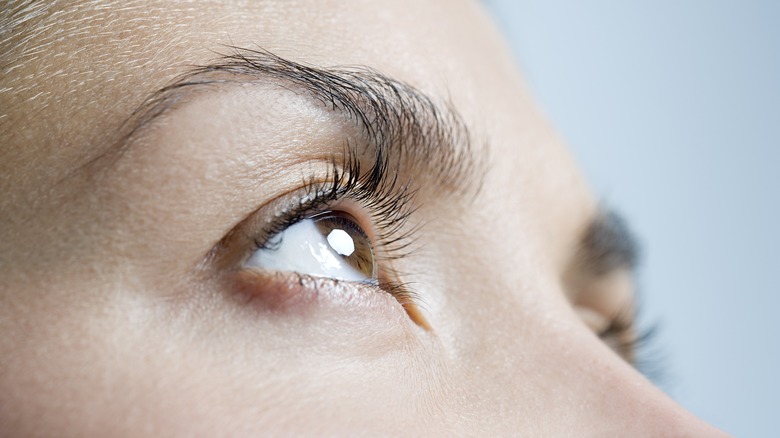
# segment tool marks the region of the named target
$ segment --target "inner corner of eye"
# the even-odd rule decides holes
[[[342,212],[328,211],[307,217],[285,228],[272,236],[258,249],[253,252],[244,264],[244,268],[278,272],[288,272],[343,281],[370,283],[377,283],[377,276],[374,249],[369,238],[358,222],[351,216]]]

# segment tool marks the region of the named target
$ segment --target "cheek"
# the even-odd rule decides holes
[[[371,430],[371,426],[400,434],[414,425],[417,413],[433,403],[435,388],[442,386],[435,369],[436,346],[407,316],[392,297],[353,301],[352,305],[332,299],[273,308],[251,304],[243,307],[223,294],[203,294],[200,300],[187,300],[150,298],[150,289],[94,298],[81,294],[81,303],[69,302],[29,311],[48,313],[48,318],[36,313],[30,320],[49,322],[25,327],[17,345],[3,345],[3,372],[0,377],[3,424],[18,425],[20,435],[30,435],[34,426],[42,435],[65,429],[80,434],[224,435],[230,433],[250,435],[312,431],[341,436],[351,430]]]
[[[266,313],[257,319],[258,309],[233,307],[231,302],[227,307],[216,303],[213,310],[192,319],[186,318],[171,326],[170,321],[157,321],[163,342],[153,347],[160,353],[150,365],[153,369],[140,372],[133,380],[147,381],[150,375],[157,376],[165,387],[151,389],[153,393],[180,394],[165,401],[170,406],[166,418],[178,417],[174,425],[198,423],[205,427],[215,424],[252,435],[273,433],[296,434],[314,430],[327,435],[344,435],[351,431],[380,427],[399,433],[431,399],[432,390],[439,382],[420,379],[435,346],[420,342],[418,329],[403,313],[404,322],[389,317],[360,313],[360,309],[338,310],[328,305],[309,307],[304,316],[284,311]]]

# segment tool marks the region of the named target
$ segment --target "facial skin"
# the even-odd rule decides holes
[[[478,3],[467,1],[225,1],[213,2],[44,2],[42,13],[3,38],[3,75],[0,81],[0,374],[0,423],[4,435],[16,436],[499,435],[554,436],[715,436],[719,434],[668,399],[596,335],[631,302],[631,277],[620,262],[595,271],[580,259],[590,224],[599,217],[597,203],[563,146],[535,108],[500,39]],[[409,254],[396,259],[384,245],[381,215],[352,195],[331,203],[328,208],[348,213],[365,230],[375,249],[379,286],[248,268],[244,264],[284,205],[296,205],[308,182],[332,179],[332,168],[345,169],[345,144],[364,146],[355,158],[367,173],[381,147],[397,150],[398,138],[382,144],[342,108],[288,75],[307,66],[317,78],[352,71],[389,80],[441,110],[441,125],[461,137],[435,137],[426,118],[416,138],[408,120],[389,131],[409,139],[406,157],[391,155],[388,172],[415,192],[403,230],[416,230]],[[227,65],[220,55],[237,53],[267,62],[289,76],[246,70],[193,72],[194,66]],[[390,280],[407,284],[419,304],[403,306],[385,287]],[[154,94],[180,76],[210,83]],[[260,47],[290,62],[282,67]],[[434,145],[426,156],[419,155],[426,141]],[[365,106],[360,90],[348,95]]]

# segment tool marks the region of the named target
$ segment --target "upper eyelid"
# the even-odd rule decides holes
[[[293,190],[284,192],[254,209],[230,229],[225,235],[209,252],[204,259],[209,260],[217,260],[217,269],[224,270],[231,270],[242,264],[242,260],[248,257],[253,250],[261,246],[264,240],[270,238],[280,225],[290,221],[284,218],[289,212],[300,208],[300,204],[306,196],[307,187],[297,187]],[[225,251],[231,251],[230,256],[226,258],[222,256]]]
[[[348,213],[372,223],[368,231],[375,244],[381,244],[390,240],[394,243],[404,242],[405,246],[412,239],[411,234],[401,235],[406,220],[414,208],[413,197],[407,194],[408,185],[399,180],[393,166],[386,164],[387,157],[377,156],[373,164],[366,169],[358,157],[358,145],[349,142],[340,158],[333,157],[329,163],[329,170],[316,170],[296,189],[279,195],[253,211],[233,228],[209,253],[207,259],[220,259],[219,254],[228,251],[229,257],[217,265],[222,269],[234,269],[242,264],[242,260],[248,257],[251,251],[260,247],[276,233],[281,232],[285,227],[327,207],[332,208],[348,200],[361,205],[367,211],[365,215],[353,210]],[[401,258],[400,249],[386,245],[379,254],[394,254],[394,258]]]
[[[370,240],[374,250],[373,255],[378,267],[378,284],[373,285],[391,295],[403,306],[410,318],[424,329],[429,330],[429,325],[418,309],[425,304],[407,284],[399,282],[398,273],[389,262],[409,254],[399,252],[408,246],[390,247],[398,242],[413,241],[418,228],[401,235],[402,230],[412,211],[413,197],[404,196],[404,186],[397,186],[397,178],[393,178],[388,182],[390,167],[376,164],[367,172],[361,172],[358,161],[347,161],[341,171],[333,170],[330,174],[332,181],[317,182],[281,196],[274,201],[286,204],[284,215],[279,215],[275,221],[264,220],[263,213],[268,214],[266,210],[273,209],[273,201],[255,212],[229,234],[238,237],[238,242],[220,243],[215,250],[238,246],[241,256],[221,266],[226,271],[243,271],[244,263],[260,245],[247,248],[246,240],[253,240],[258,233],[262,233],[263,239],[273,238],[274,233],[283,231],[288,226],[310,217],[319,209],[345,209],[345,203],[350,201],[361,205],[366,211],[365,216],[352,210],[347,211],[351,216],[369,218],[370,224],[360,223]],[[339,165],[334,162],[334,169],[339,169]],[[381,170],[377,173],[371,171],[376,168]],[[297,200],[313,197],[303,202]],[[266,223],[258,226],[258,220]],[[386,221],[384,215],[392,218]],[[354,153],[345,155],[354,157]]]

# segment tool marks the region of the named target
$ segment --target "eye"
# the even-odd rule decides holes
[[[370,240],[356,219],[345,212],[329,211],[307,217],[296,222],[270,237],[262,246],[254,252],[244,264],[245,268],[277,271],[296,272],[302,274],[330,278],[338,280],[376,284],[377,278],[374,251]]]

